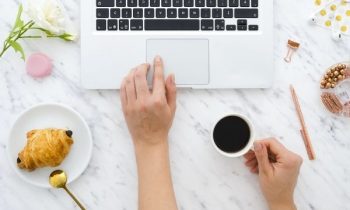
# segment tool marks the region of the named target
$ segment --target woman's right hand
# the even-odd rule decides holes
[[[259,174],[259,180],[262,191],[266,200],[267,200],[270,210],[289,210],[296,209],[293,196],[299,173],[299,170],[302,163],[302,158],[298,155],[288,150],[279,142],[274,138],[262,140],[254,142],[254,151],[250,151],[244,156],[246,160],[245,165],[250,168],[251,172]],[[270,157],[273,156],[276,160],[272,162]]]

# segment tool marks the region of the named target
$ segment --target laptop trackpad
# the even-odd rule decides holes
[[[151,84],[153,76],[153,60],[156,55],[160,55],[163,58],[165,75],[172,73],[176,74],[175,75],[177,85],[207,85],[209,82],[209,41],[205,39],[196,40],[196,39],[187,40],[187,39],[151,39],[147,41],[147,53],[146,58],[148,63],[152,64],[148,77],[149,84]]]

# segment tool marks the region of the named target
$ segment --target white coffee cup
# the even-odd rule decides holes
[[[250,120],[245,116],[241,114],[233,113],[235,114],[227,114],[217,120],[213,126],[211,134],[211,140],[214,147],[219,153],[227,157],[238,157],[242,156],[248,152],[249,150],[253,148],[254,140],[254,131],[253,126]],[[250,137],[247,144],[240,150],[236,152],[227,152],[220,149],[217,145],[214,140],[214,130],[219,122],[226,117],[238,117],[245,121],[249,128],[250,132]]]

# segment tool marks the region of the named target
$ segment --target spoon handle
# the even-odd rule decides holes
[[[63,187],[63,188],[70,196],[76,203],[81,209],[82,210],[87,210],[85,208],[74,195],[70,192],[66,186]]]

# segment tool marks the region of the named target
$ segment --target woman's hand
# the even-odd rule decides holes
[[[122,83],[121,88],[121,98],[124,115],[128,126],[128,128],[136,147],[140,145],[146,146],[159,144],[167,140],[169,130],[172,124],[176,108],[176,89],[174,75],[170,75],[164,82],[163,65],[161,58],[157,56],[154,61],[154,70],[153,91],[149,90],[146,77],[149,68],[149,64],[142,64],[131,70],[129,74]]]
[[[254,145],[254,151],[250,151],[244,156],[246,160],[245,164],[250,168],[251,172],[259,174],[259,180],[261,188],[265,198],[266,199],[271,210],[283,210],[296,209],[293,196],[299,173],[299,170],[302,163],[302,158],[298,155],[286,149],[281,143],[274,139],[264,139],[266,140],[256,141]],[[271,157],[274,157],[275,161],[271,161]]]
[[[160,57],[156,57],[154,63],[153,91],[149,90],[146,77],[149,68],[149,64],[143,64],[133,69],[124,80],[121,87],[121,98],[124,115],[135,146],[136,157],[138,172],[139,196],[139,210],[177,210],[177,206],[172,183],[170,169],[168,145],[168,133],[174,117],[176,106],[176,88],[174,79],[174,75],[170,75],[164,82],[163,68],[163,64]]]

